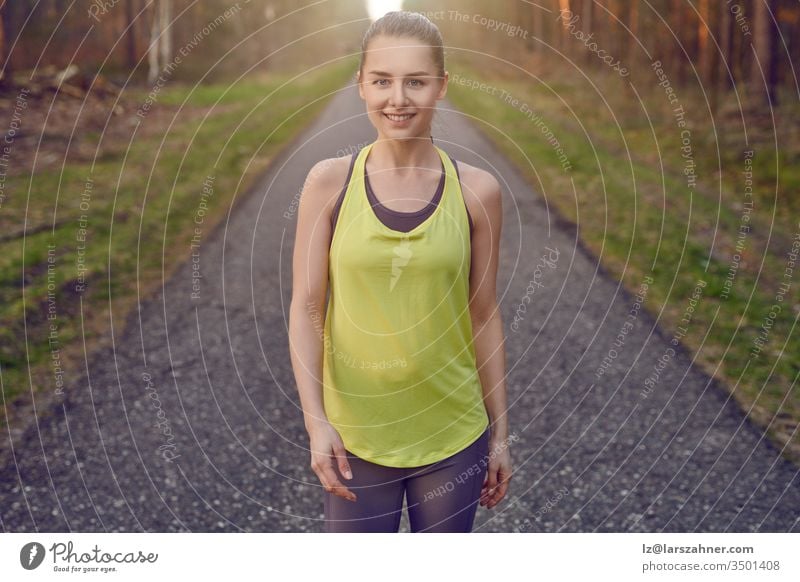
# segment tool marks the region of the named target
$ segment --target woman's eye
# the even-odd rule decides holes
[[[420,87],[424,85],[424,84],[421,80],[417,79],[412,79],[408,81],[413,85],[411,86]],[[388,82],[388,79],[378,79],[372,83],[381,86],[385,86],[383,82]]]

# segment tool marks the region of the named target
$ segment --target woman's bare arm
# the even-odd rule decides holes
[[[496,284],[502,223],[502,196],[499,183],[493,175],[479,168],[469,167],[464,173],[465,181],[463,189],[474,221],[471,249],[470,294],[470,309],[477,366],[481,382],[484,402],[491,425],[489,464],[480,496],[480,504],[490,509],[499,503],[506,495],[512,474],[512,468],[508,438],[508,423],[505,378],[505,355],[503,325],[496,299]]]
[[[492,426],[492,440],[497,441],[506,439],[508,435],[508,422],[506,413],[505,366],[505,354],[502,318],[496,300],[496,284],[502,223],[502,197],[499,183],[489,172],[475,168],[465,172],[464,190],[472,190],[464,195],[472,199],[471,213],[474,223],[471,251],[470,292],[470,307],[477,364],[481,381],[485,403]]]
[[[334,470],[332,457],[336,458],[340,474],[349,479],[351,472],[340,436],[330,424],[325,413],[322,392],[323,343],[328,281],[328,254],[331,235],[330,220],[333,202],[344,182],[349,159],[339,158],[320,161],[309,172],[300,196],[293,262],[292,296],[289,319],[289,343],[292,365],[303,412],[304,422],[310,438],[311,466],[326,490],[354,501],[356,497],[340,481]]]
[[[328,280],[328,246],[331,232],[330,225],[330,209],[327,205],[331,196],[330,189],[333,185],[329,177],[330,173],[324,164],[331,164],[327,159],[315,164],[308,175],[300,195],[293,261],[292,295],[290,308],[289,329],[290,355],[303,411],[305,425],[307,429],[316,421],[327,421],[323,405],[321,377],[322,369],[323,330]]]

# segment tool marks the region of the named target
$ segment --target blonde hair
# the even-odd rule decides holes
[[[363,68],[368,45],[374,37],[382,35],[413,38],[427,44],[431,47],[433,60],[437,69],[437,75],[444,78],[445,64],[444,48],[442,36],[437,26],[421,13],[408,11],[390,11],[372,23],[364,35],[362,42],[359,70],[363,75]]]

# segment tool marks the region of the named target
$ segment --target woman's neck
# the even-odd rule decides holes
[[[367,159],[372,170],[383,172],[391,172],[399,177],[415,173],[419,169],[429,169],[438,173],[441,164],[438,154],[430,138],[394,139],[379,139],[372,146]]]

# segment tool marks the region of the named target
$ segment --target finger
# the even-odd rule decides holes
[[[488,503],[488,508],[490,509],[497,505],[501,500],[505,497],[506,493],[507,486],[500,485],[495,491],[495,494],[491,498]]]
[[[497,496],[499,492],[496,488],[493,493],[488,495],[487,496],[485,500],[485,504],[487,508],[490,508],[494,506],[498,500]]]
[[[323,484],[327,491],[351,501],[356,501],[357,497],[339,481],[333,469],[332,464],[329,464],[321,469],[324,476]]]
[[[499,499],[501,499],[505,496],[510,485],[510,475],[505,477],[501,480],[498,488],[499,490]]]
[[[497,484],[497,475],[498,469],[490,467],[489,471],[487,473],[487,480],[486,485],[489,490],[494,489]]]
[[[492,489],[496,487],[497,480],[496,479],[495,474],[496,473],[492,472],[487,474],[486,479],[482,487],[481,491],[481,495],[485,495],[489,493]]]
[[[490,500],[491,500],[493,496],[491,493],[490,494],[488,488],[486,491],[481,493],[480,498],[480,505],[483,506],[487,505]]]
[[[506,494],[510,484],[511,474],[500,471],[498,474],[500,478],[498,484],[495,488],[493,497],[495,502],[495,504],[504,498]]]
[[[334,453],[335,453],[340,473],[347,479],[352,479],[352,472],[350,466],[346,457],[346,453],[344,447],[340,444],[334,445]]]
[[[331,488],[330,492],[337,496],[341,497],[350,501],[355,502],[357,498],[355,494],[351,491],[337,479],[331,483]]]
[[[491,469],[486,469],[486,476],[483,480],[483,485],[481,485],[481,495],[485,495],[491,486],[491,477],[492,473]]]
[[[488,499],[493,493],[497,483],[496,476],[496,472],[492,470],[487,473],[487,477],[486,481],[481,492],[481,499],[484,501],[488,501]]]
[[[495,494],[490,500],[488,503],[488,508],[490,509],[497,505],[503,498],[503,496],[501,493],[499,489],[497,489]]]
[[[496,468],[489,471],[487,483],[486,491],[489,496],[493,495],[496,489],[498,481],[498,476]]]

